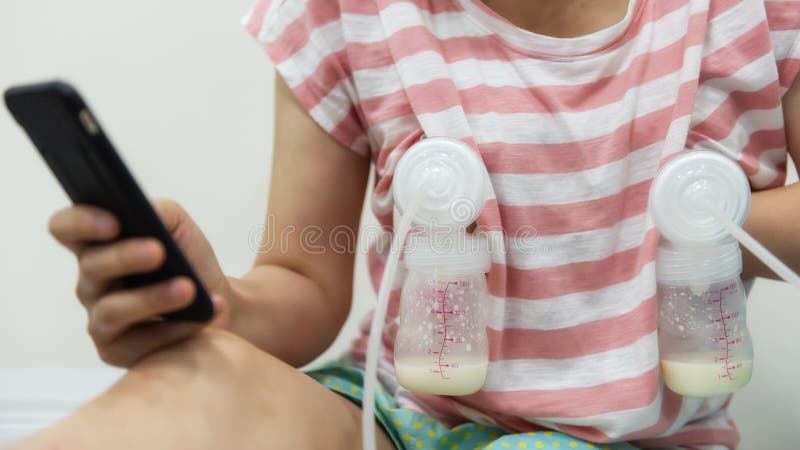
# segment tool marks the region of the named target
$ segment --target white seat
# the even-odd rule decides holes
[[[0,448],[36,432],[56,422],[75,410],[81,405],[104,391],[123,375],[124,370],[109,368],[38,368],[34,369],[0,368]]]

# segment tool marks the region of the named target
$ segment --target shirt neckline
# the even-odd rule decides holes
[[[644,0],[628,0],[627,12],[622,20],[611,26],[589,34],[570,38],[562,38],[538,34],[518,27],[491,9],[480,0],[457,0],[467,15],[479,26],[496,36],[509,45],[524,52],[546,56],[563,57],[584,56],[599,52],[607,48],[624,35],[637,15]]]

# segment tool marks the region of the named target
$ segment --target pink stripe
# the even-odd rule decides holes
[[[787,31],[800,29],[800,2],[796,1],[765,1],[764,3],[770,30],[773,31]]]
[[[351,75],[349,67],[351,63],[347,55],[346,50],[341,50],[328,55],[320,61],[315,71],[294,88],[301,90],[308,90],[316,93],[315,97],[319,99],[323,98],[333,90],[340,81],[348,79]],[[310,106],[316,106],[316,103]]]
[[[758,158],[765,150],[783,148],[786,146],[786,135],[784,129],[768,129],[766,130],[759,130],[751,133],[748,141],[741,150],[743,154]],[[744,170],[747,172],[747,168]]]
[[[748,176],[752,176],[756,174],[761,166],[759,158],[763,151],[773,149],[785,148],[786,144],[785,131],[782,127],[781,129],[765,130],[756,131],[750,134],[748,142],[742,150],[742,154],[741,158],[738,162],[744,171]],[[779,167],[778,175],[782,180],[785,176],[785,165],[783,168]]]
[[[481,391],[476,394],[459,398],[466,404],[509,415],[528,417],[562,417],[577,418],[603,414],[611,412],[645,407],[654,401],[658,393],[658,368],[654,368],[638,376],[628,379],[619,380],[590,387],[574,388],[555,390],[505,391]],[[602,399],[602,401],[587,401],[587,399]]]
[[[508,286],[507,282],[509,274],[507,266],[503,264],[492,263],[490,271],[487,275],[487,281],[488,291],[493,295],[500,297],[507,297]]]
[[[270,5],[272,0],[260,0],[254,7],[248,21],[245,25],[245,27],[252,36],[257,37],[260,30],[263,24],[266,12]]]
[[[370,119],[375,122],[381,122],[412,114],[409,97],[415,99],[413,112],[417,114],[437,112],[456,106],[463,106],[466,114],[499,113],[553,113],[554,106],[549,99],[557,99],[558,112],[571,112],[586,111],[604,106],[621,100],[633,85],[643,84],[679,70],[683,64],[682,58],[687,42],[681,40],[661,50],[637,56],[627,70],[593,82],[574,85],[562,85],[526,87],[480,85],[472,88],[460,90],[458,96],[445,101],[437,94],[454,88],[451,79],[438,79],[385,95],[363,99],[361,105],[363,109],[372,112]],[[692,20],[701,23],[702,15],[693,15]]]
[[[694,126],[690,133],[690,138],[695,142],[698,137],[708,138],[719,141],[724,139],[732,133],[740,117],[745,113],[750,111],[776,109],[781,103],[780,88],[777,80],[756,91],[735,91],[729,94],[724,102],[702,122]]]
[[[397,144],[390,148],[384,148],[380,150],[376,160],[376,168],[379,172],[385,169],[387,158],[393,153],[398,152],[398,157],[407,150],[423,136],[424,132],[420,127],[411,131],[398,142]],[[377,182],[375,188],[375,193],[380,193],[388,191],[391,187],[392,175],[387,175],[380,178]]]
[[[273,60],[276,65],[284,61],[306,45],[313,30],[340,19],[341,15],[337,1],[311,0],[300,17],[288,25],[275,41],[266,45]]]
[[[700,82],[703,83],[711,79],[729,77],[750,63],[772,51],[766,20],[762,22],[735,38],[726,45],[703,58]]]
[[[540,174],[552,174],[585,170],[605,165],[619,160],[625,157],[631,152],[664,140],[674,113],[674,104],[666,108],[641,116],[621,126],[609,134],[586,140],[552,144],[514,144],[499,142],[480,144],[480,150],[489,173]]]
[[[351,108],[347,115],[331,130],[327,130],[329,134],[341,144],[348,148],[352,148],[354,141],[366,132],[361,122],[355,107],[351,107]]]
[[[703,139],[712,139],[716,141],[720,141],[730,136],[742,115],[750,111],[774,109],[781,105],[780,85],[775,81],[756,91],[737,91],[731,92],[722,104],[704,120],[693,127],[686,142],[692,145]],[[761,153],[759,151],[775,147],[761,147],[761,135],[757,135],[755,140],[751,138],[748,144],[750,153]],[[773,139],[769,139],[762,144],[769,144]]]
[[[781,87],[789,89],[800,72],[800,57],[796,57],[794,58],[787,58],[779,62],[778,65],[780,69],[780,79]]]
[[[699,445],[710,444],[723,445],[732,449],[736,448],[740,440],[740,434],[736,428],[712,428],[699,428],[681,432],[665,438],[640,440],[635,443],[637,445],[642,445],[648,448],[668,447],[672,445]]]
[[[639,1],[635,3],[636,10],[633,13],[633,19],[627,30],[615,40],[604,47],[586,54],[595,54],[611,51],[624,45],[639,36],[641,31],[644,26],[660,19],[666,15],[679,9],[687,4],[687,0],[660,0],[657,2],[647,2]],[[543,54],[535,52],[509,44],[507,44],[521,54],[547,58],[552,55]],[[489,14],[499,18],[510,24],[507,20],[496,14],[481,2],[476,4],[486,10]]]
[[[640,214],[646,211],[651,180],[645,181],[626,187],[619,193],[598,199],[568,204],[525,206],[511,206],[498,204],[497,208],[485,207],[480,220],[484,223],[502,223],[507,235],[514,237],[534,226],[539,236],[562,234],[608,228],[627,218]],[[500,218],[489,217],[498,210]],[[496,203],[493,199],[489,204]]]
[[[607,286],[629,280],[639,274],[645,265],[653,261],[659,237],[658,231],[654,228],[647,232],[643,245],[617,253],[603,260],[597,261],[575,263],[559,266],[525,270],[508,268],[508,275],[507,296],[532,300],[556,297],[573,293],[597,290]]]
[[[683,397],[667,389],[661,389],[662,402],[660,415],[658,421],[654,424],[642,430],[641,430],[622,437],[626,440],[630,440],[639,439],[645,437],[656,436],[665,432],[674,424],[678,417],[683,403]],[[646,447],[648,446],[632,441],[633,445]]]
[[[394,4],[411,3],[417,8],[421,10],[436,14],[444,12],[459,12],[463,10],[457,1],[441,1],[419,0],[376,0],[376,3],[381,11]],[[362,0],[349,0],[355,3],[361,2],[368,3],[373,3],[371,2],[365,2]]]
[[[572,327],[550,330],[514,329],[496,330],[491,328],[487,329],[490,345],[490,361],[518,359],[564,359],[596,354],[620,348],[631,344],[643,337],[656,331],[656,320],[657,306],[655,295],[631,311],[611,318],[598,320]]]
[[[435,410],[437,418],[449,427],[452,427],[467,422],[467,421],[455,406],[455,402],[449,397],[426,394],[418,393],[413,393],[414,397],[420,400],[425,404]]]
[[[353,63],[352,70],[371,69],[390,65],[396,60],[427,50],[438,51],[448,64],[466,59],[511,61],[528,56],[511,53],[498,53],[496,39],[494,35],[458,37],[440,40],[425,26],[416,26],[399,30],[387,40],[373,43],[348,43],[346,49],[323,58],[317,69],[324,72],[310,76],[322,92],[327,92],[339,82],[348,77],[350,71],[335,72],[324,69],[334,62],[338,65]],[[625,84],[626,79],[619,76],[626,75],[640,83],[648,81],[675,70],[680,66],[683,48],[701,43],[703,37],[702,33],[693,33],[660,51],[638,55],[630,69],[595,82],[576,86],[543,86],[532,89],[529,95],[535,98],[539,93],[554,89],[559,90],[551,95],[566,95],[567,100],[561,106],[587,109],[593,107],[581,105],[590,97],[597,106],[608,103],[608,98],[619,99],[630,86]],[[309,31],[307,24],[297,20],[289,26],[279,40],[267,46],[274,63],[280,63],[307,44]],[[401,91],[374,100],[382,105],[397,103],[393,108],[402,112],[402,108],[408,108],[408,104],[403,104],[404,97]],[[696,13],[689,18],[689,30],[696,30],[703,27],[705,18],[704,13]],[[395,118],[401,115],[374,118],[376,122]],[[331,18],[324,15],[318,21],[323,22]],[[678,66],[663,63],[668,60]],[[480,98],[477,91],[472,97]],[[673,6],[681,7],[677,0]],[[510,104],[526,104],[516,101]],[[475,106],[481,101],[474,101]],[[436,104],[434,95],[432,103]]]
[[[530,422],[521,417],[514,416],[509,414],[504,414],[497,412],[492,412],[491,416],[497,424],[497,426],[504,430],[508,430],[512,432],[517,433],[536,431],[545,431],[549,429]],[[476,407],[470,407],[472,408],[480,411],[480,408]]]
[[[713,0],[709,2],[709,21],[724,13],[736,6],[743,3],[742,0]]]

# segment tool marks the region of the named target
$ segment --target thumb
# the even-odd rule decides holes
[[[169,199],[156,199],[151,202],[154,208],[167,230],[171,233],[178,229],[188,216],[187,212],[176,201]]]

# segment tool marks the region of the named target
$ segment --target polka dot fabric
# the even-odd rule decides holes
[[[435,450],[542,449],[589,449],[620,450],[637,448],[625,443],[603,444],[593,444],[555,431],[533,432],[517,434],[508,434],[499,428],[473,423],[467,423],[451,428],[432,418],[400,407],[391,395],[380,387],[376,393],[376,416],[398,449],[409,450],[424,449]],[[363,397],[363,372],[360,368],[340,363],[332,363],[307,374],[327,388],[342,395],[360,405]]]

